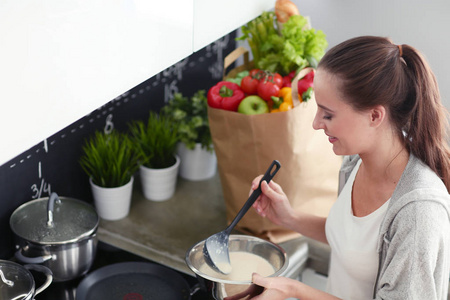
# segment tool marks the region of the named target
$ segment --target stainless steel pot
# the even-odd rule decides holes
[[[246,299],[250,295],[258,295],[263,289],[251,283],[251,278],[246,281],[236,281],[220,279],[211,275],[210,273],[206,274],[201,271],[203,265],[206,264],[203,252],[203,248],[205,239],[192,247],[186,254],[186,262],[189,268],[195,273],[201,287],[216,300],[222,300],[226,297],[235,297],[232,299]],[[282,248],[275,244],[265,240],[256,237],[244,235],[230,235],[229,242],[229,249],[230,253],[234,251],[244,251],[261,257],[268,261],[274,268],[275,272],[269,276],[274,277],[278,276],[284,272],[288,265],[288,260],[286,252]]]
[[[50,270],[44,266],[34,265],[27,265],[23,266],[12,261],[0,260],[0,299],[21,300],[31,300],[35,298],[33,297],[46,289],[52,283],[52,274]],[[35,289],[35,281],[29,269],[32,269],[45,274],[46,278],[45,282],[39,288]]]
[[[16,237],[16,257],[20,262],[32,264],[41,264],[49,268],[53,273],[54,281],[66,281],[82,276],[88,272],[94,262],[98,240],[96,234],[99,222],[99,218],[94,208],[86,202],[72,198],[60,197],[53,192],[50,197],[42,198],[30,201],[22,205],[14,211],[10,219],[10,226]]]

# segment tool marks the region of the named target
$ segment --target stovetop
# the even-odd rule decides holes
[[[35,300],[76,300],[76,290],[81,281],[92,272],[104,266],[122,262],[148,262],[150,261],[131,253],[124,251],[103,243],[99,242],[96,256],[94,263],[89,273],[80,278],[65,282],[52,282],[50,286],[42,292],[35,296]],[[205,291],[199,290],[192,296],[191,300],[210,300],[211,298]],[[198,283],[195,277],[176,271],[178,273],[185,279],[191,288]],[[43,275],[33,271],[32,272],[36,282],[36,287],[39,287],[43,283],[45,279]]]
[[[76,290],[81,281],[92,272],[102,267],[113,264],[123,262],[154,262],[126,251],[122,250],[99,241],[95,260],[91,269],[87,274],[80,278],[71,281],[63,282],[53,282],[46,290],[35,296],[35,300],[76,300]],[[304,241],[284,245],[289,257],[289,267],[283,275],[290,278],[297,279],[300,272],[304,269],[308,255],[308,244]],[[212,296],[205,291],[199,290],[192,295],[191,300],[211,300]],[[184,278],[192,290],[194,290],[194,286],[198,283],[196,277],[174,270]],[[45,280],[45,276],[39,273],[32,271],[37,287],[41,286]]]

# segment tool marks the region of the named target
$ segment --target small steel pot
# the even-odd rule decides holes
[[[98,240],[96,234],[99,222],[99,218],[94,208],[84,201],[59,196],[53,192],[50,197],[33,200],[22,205],[14,211],[10,219],[10,226],[15,235],[17,251],[15,257],[21,262],[31,264],[41,264],[49,268],[53,273],[54,281],[66,281],[82,276],[88,272],[94,262]]]
[[[23,300],[30,300],[34,299],[34,296],[46,289],[52,283],[52,272],[46,267],[38,265],[27,265],[23,266],[12,261],[0,260],[0,299]],[[33,269],[46,275],[46,280],[40,288],[35,289],[35,281],[29,269]]]
[[[255,296],[262,292],[263,288],[252,284],[251,279],[247,281],[235,281],[219,279],[200,271],[202,266],[206,263],[204,258],[203,249],[205,239],[192,247],[186,254],[186,262],[189,268],[195,273],[201,287],[216,300],[223,300],[224,298],[233,296],[233,299],[247,299],[248,295]],[[286,269],[288,265],[288,260],[286,252],[282,248],[275,244],[265,240],[256,237],[244,235],[230,235],[229,242],[229,251],[243,251],[257,255],[268,261],[274,268],[275,272],[269,276],[274,277],[280,276]]]

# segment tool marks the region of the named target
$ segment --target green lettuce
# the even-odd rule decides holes
[[[247,40],[251,49],[255,66],[261,69],[285,75],[292,71],[304,68],[310,66],[315,68],[325,53],[325,50],[328,46],[326,36],[323,31],[310,28],[307,18],[300,15],[291,16],[288,21],[283,24],[279,27],[273,12],[264,12],[261,16],[251,21],[242,27],[243,36],[238,38],[238,40]]]

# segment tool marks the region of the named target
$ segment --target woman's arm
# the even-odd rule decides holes
[[[392,223],[389,234],[384,236],[383,252],[384,256],[381,273],[377,287],[376,299],[425,299],[442,300],[447,298],[450,268],[450,224],[448,214],[441,204],[431,201],[416,201],[404,206],[397,214]]]
[[[292,208],[287,197],[280,186],[272,180],[268,185],[264,180],[261,184],[261,189],[262,193],[253,206],[259,215],[266,217],[274,223],[300,233],[305,236],[322,242],[327,243],[325,232],[325,226],[326,218],[296,211]],[[258,186],[262,176],[258,176],[252,183],[252,190],[255,190]]]
[[[328,244],[325,232],[325,228],[326,218],[310,214],[300,212],[296,212],[294,221],[290,223],[289,229],[299,233],[307,237],[318,241],[323,243]]]

